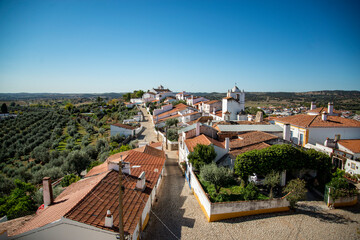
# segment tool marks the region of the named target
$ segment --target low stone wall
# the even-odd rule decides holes
[[[215,221],[243,216],[253,215],[265,213],[278,212],[286,211],[290,210],[290,204],[285,198],[281,198],[268,200],[237,201],[233,202],[211,203],[196,176],[191,170],[188,175],[189,177],[190,186],[196,198],[208,221],[211,222]]]

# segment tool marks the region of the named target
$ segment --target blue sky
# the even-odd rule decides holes
[[[79,93],[123,92],[138,89],[146,90],[161,84],[175,91],[189,91],[224,92],[236,83],[238,87],[247,91],[301,91],[324,90],[360,90],[360,1],[312,1],[249,1],[170,1],[130,1],[86,0],[82,1],[58,0],[0,0],[0,92],[46,92]]]

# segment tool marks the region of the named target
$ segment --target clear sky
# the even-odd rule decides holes
[[[146,90],[161,84],[175,91],[210,91],[225,92],[236,83],[238,87],[247,91],[300,91],[323,90],[360,90],[360,1],[337,0],[285,1],[276,0],[222,1],[189,1],[183,0],[179,1],[95,0],[72,1],[68,0],[0,0],[0,92],[39,92],[84,93],[123,92],[138,89]]]

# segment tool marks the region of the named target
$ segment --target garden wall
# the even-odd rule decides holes
[[[174,142],[167,140],[168,144],[168,150],[172,151],[177,150],[179,149],[179,145],[178,147],[179,143],[178,142]],[[154,130],[156,131],[155,132],[157,135],[158,133],[160,137],[161,135],[161,138],[166,148],[166,139],[163,133],[159,131]]]
[[[263,200],[241,201],[233,202],[211,203],[202,187],[194,173],[190,171],[189,178],[190,186],[196,198],[208,221],[211,222],[215,221],[243,216],[253,215],[265,213],[277,212],[288,211],[290,206],[289,202],[284,198],[268,200]]]
[[[343,197],[336,200],[334,206],[335,207],[339,207],[352,206],[357,204],[357,196],[353,196],[351,197]],[[327,205],[328,206],[329,206],[334,203],[334,202],[331,198],[329,194],[330,188],[325,188],[325,194],[324,199]]]

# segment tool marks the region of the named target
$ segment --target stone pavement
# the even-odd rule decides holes
[[[206,239],[210,240],[215,239],[227,240],[240,239],[329,239],[360,239],[360,204],[348,208],[329,210],[323,202],[319,201],[299,203],[299,209],[294,212],[276,213],[242,217],[214,222],[208,223],[196,199],[189,188],[185,179],[183,176],[177,163],[177,155],[176,151],[166,151],[168,158],[165,164],[165,172],[162,184],[159,191],[158,200],[153,207],[153,211],[156,215],[150,213],[150,221],[143,234],[142,239],[150,240],[157,239]],[[152,130],[153,136],[150,135],[149,139],[156,138],[155,134]]]

